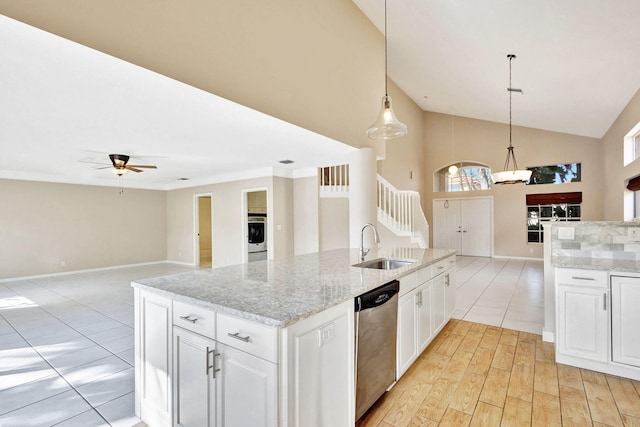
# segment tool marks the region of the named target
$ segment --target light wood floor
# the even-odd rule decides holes
[[[543,342],[539,335],[459,320],[452,319],[410,369],[390,391],[386,393],[358,423],[356,427],[447,426],[479,426],[483,427],[498,426],[640,426],[640,382],[555,363],[553,344]]]

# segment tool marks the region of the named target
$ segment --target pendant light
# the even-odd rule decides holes
[[[495,184],[506,184],[527,183],[533,171],[527,170],[518,170],[518,168],[512,144],[512,93],[517,92],[522,93],[522,89],[514,89],[511,85],[511,61],[517,57],[513,54],[506,55],[509,60],[509,86],[507,90],[509,93],[509,145],[503,172],[492,173],[492,179]],[[512,168],[510,168],[510,163],[513,163]]]
[[[387,72],[388,60],[387,23],[387,1],[385,0],[384,5],[384,29],[385,51],[385,94],[382,98],[382,107],[378,118],[366,131],[368,137],[374,139],[391,139],[405,136],[408,132],[407,126],[398,120],[392,110],[392,102],[391,98],[388,94],[388,81]]]

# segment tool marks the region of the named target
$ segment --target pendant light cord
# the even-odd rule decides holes
[[[385,53],[385,96],[388,96],[388,69],[387,71],[388,63],[388,58],[387,25],[387,0],[385,0],[384,3],[384,31]]]
[[[512,60],[514,57],[514,55],[509,55],[509,90],[508,88],[509,94],[509,139],[510,147],[512,147]]]

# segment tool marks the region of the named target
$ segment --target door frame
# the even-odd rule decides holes
[[[465,200],[481,199],[485,199],[489,200],[490,204],[490,217],[489,221],[490,231],[490,253],[489,257],[494,258],[494,196],[477,196],[475,197],[447,197],[432,199],[432,219],[434,215],[435,207],[437,202],[443,203],[448,200],[459,200],[463,202]],[[433,225],[435,226],[435,222]]]
[[[242,262],[247,264],[248,260],[248,193],[262,191],[266,191],[267,211],[267,226],[266,230],[267,246],[267,259],[273,259],[273,230],[271,193],[268,186],[264,186],[262,187],[255,187],[243,189],[241,191],[241,210],[243,215],[241,235],[243,236],[242,253]]]
[[[198,193],[193,195],[193,219],[194,229],[193,233],[194,245],[194,256],[193,265],[197,267],[201,265],[200,258],[200,252],[199,229],[200,224],[199,211],[199,199],[205,197],[209,197],[211,201],[211,215],[210,222],[213,229],[213,196],[211,192],[207,193]],[[212,255],[213,253],[213,233],[211,237],[212,243]],[[213,265],[213,254],[212,256],[212,267]]]

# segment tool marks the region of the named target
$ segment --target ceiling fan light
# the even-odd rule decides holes
[[[392,101],[390,96],[386,95],[382,97],[382,105],[380,113],[377,120],[367,129],[367,136],[372,139],[389,139],[401,137],[407,135],[408,129],[406,125],[398,120],[392,109]]]
[[[111,171],[115,174],[119,176],[121,176],[127,173],[128,171],[127,169],[123,167],[124,168],[115,168]]]

